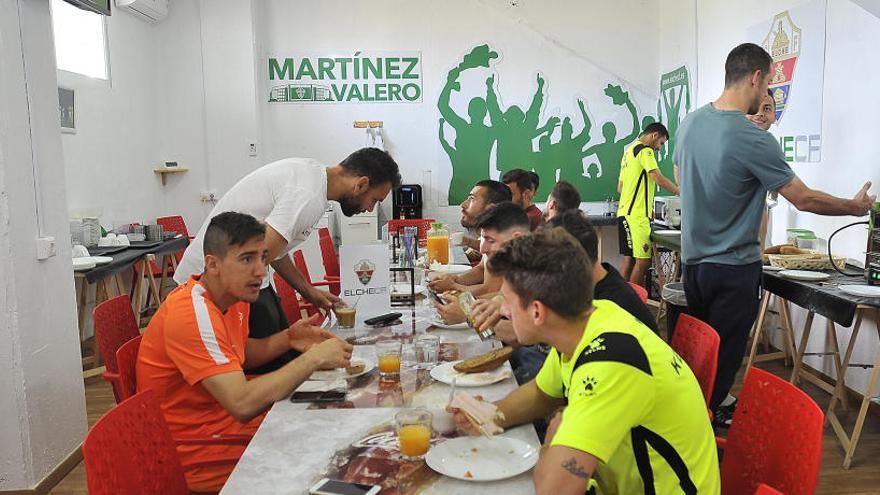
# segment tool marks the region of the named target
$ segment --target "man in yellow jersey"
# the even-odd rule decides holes
[[[636,142],[625,151],[622,158],[618,186],[620,197],[618,212],[618,225],[620,252],[624,257],[621,273],[626,280],[641,285],[645,285],[645,275],[651,262],[650,224],[652,217],[654,195],[656,184],[677,196],[679,189],[675,184],[661,174],[654,152],[659,150],[668,139],[668,131],[663,124],[655,122],[646,126]]]
[[[564,411],[551,422],[533,477],[538,495],[585,494],[593,477],[600,493],[630,494],[651,493],[720,494],[720,478],[715,442],[703,396],[697,380],[684,361],[651,330],[611,301],[593,299],[591,268],[585,251],[570,234],[559,228],[550,228],[511,240],[490,257],[487,267],[492,274],[502,277],[503,314],[509,318],[519,341],[524,344],[544,343],[553,346],[538,376],[494,404],[504,416],[496,420],[503,429],[545,418],[564,405]],[[475,433],[462,412],[451,408],[457,425],[470,434]]]

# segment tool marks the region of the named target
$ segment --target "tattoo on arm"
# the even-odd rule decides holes
[[[567,471],[573,475],[582,479],[589,480],[591,476],[577,463],[576,459],[572,457],[567,460],[562,462],[561,466]]]

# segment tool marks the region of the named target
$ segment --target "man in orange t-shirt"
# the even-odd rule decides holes
[[[205,271],[174,290],[160,307],[145,331],[139,350],[137,365],[137,390],[153,389],[160,401],[164,416],[173,435],[204,437],[234,434],[253,435],[271,404],[287,397],[316,370],[349,366],[352,347],[316,325],[321,317],[296,322],[290,328],[264,339],[248,339],[249,303],[257,299],[265,272],[268,252],[265,241],[265,226],[249,215],[227,211],[213,218],[204,237]],[[199,492],[219,491],[231,472],[232,465],[186,471],[189,489]],[[188,445],[177,447],[183,463],[207,456],[242,454],[244,446],[209,446]],[[279,369],[251,380],[246,379],[243,371],[270,361],[292,348],[304,353]]]

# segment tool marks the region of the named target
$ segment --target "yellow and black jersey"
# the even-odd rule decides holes
[[[619,180],[622,184],[617,216],[642,216],[650,218],[653,207],[653,203],[656,186],[650,172],[659,168],[656,160],[654,148],[637,141],[625,151],[621,161]]]

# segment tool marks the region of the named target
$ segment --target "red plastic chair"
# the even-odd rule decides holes
[[[753,367],[748,371],[726,439],[718,439],[718,445],[725,450],[721,466],[722,494],[753,494],[761,482],[783,493],[803,495],[814,495],[821,462],[824,414],[815,402],[805,393],[790,383],[765,371]]]
[[[393,219],[388,221],[388,229],[389,237],[393,237],[398,235],[398,229],[402,227],[418,227],[418,236],[420,240],[427,240],[427,234],[431,227],[431,224],[435,222],[435,219]]]
[[[297,295],[293,287],[288,284],[277,272],[273,275],[277,293],[281,300],[281,305],[287,318],[289,325],[295,322],[302,318],[300,302]]]
[[[647,304],[648,298],[648,294],[646,289],[640,285],[632,282],[628,282],[629,284],[640,298],[643,303]]]
[[[194,237],[190,236],[182,216],[176,215],[172,216],[160,217],[156,219],[157,223],[162,226],[165,232],[175,232],[193,241]],[[182,250],[175,254],[176,261],[179,263],[183,256],[184,251]],[[157,270],[160,276],[162,271],[156,265],[154,271],[154,277]]]
[[[190,493],[185,481],[184,472],[192,469],[228,465],[235,465],[238,456],[217,456],[207,457],[186,464],[182,464],[158,403],[152,391],[148,390],[138,394],[119,404],[103,416],[85,436],[82,447],[86,470],[88,492],[92,495],[115,495],[119,494],[140,495],[154,494],[175,495],[186,495]]]
[[[116,361],[119,371],[119,378],[114,393],[118,388],[118,393],[116,394],[117,404],[133,396],[137,393],[136,368],[137,358],[142,336],[139,335],[125,343],[116,351]]]
[[[331,286],[334,282],[324,281],[313,282],[311,278],[307,264],[302,250],[298,250],[293,253],[293,258],[295,266],[309,284],[316,287],[325,286]],[[318,308],[313,304],[302,299],[300,299],[300,307],[305,310],[310,317],[319,312]]]
[[[698,380],[708,406],[713,391],[717,370],[717,365],[720,342],[720,338],[716,331],[709,325],[687,314],[680,315],[676,324],[671,345],[672,349],[676,351],[689,366]]]
[[[771,487],[763,483],[760,483],[754,495],[784,495],[782,492],[778,491]]]
[[[117,351],[123,344],[140,335],[136,318],[128,295],[120,295],[97,305],[93,311],[95,337],[107,370],[102,375],[105,380],[111,383],[117,403],[121,402],[119,369],[116,357]]]
[[[329,289],[331,293],[338,296],[340,291],[340,268],[338,256],[334,246],[333,241],[327,228],[321,228],[319,231],[319,243],[321,251],[323,264],[325,271],[324,281],[330,282]]]

